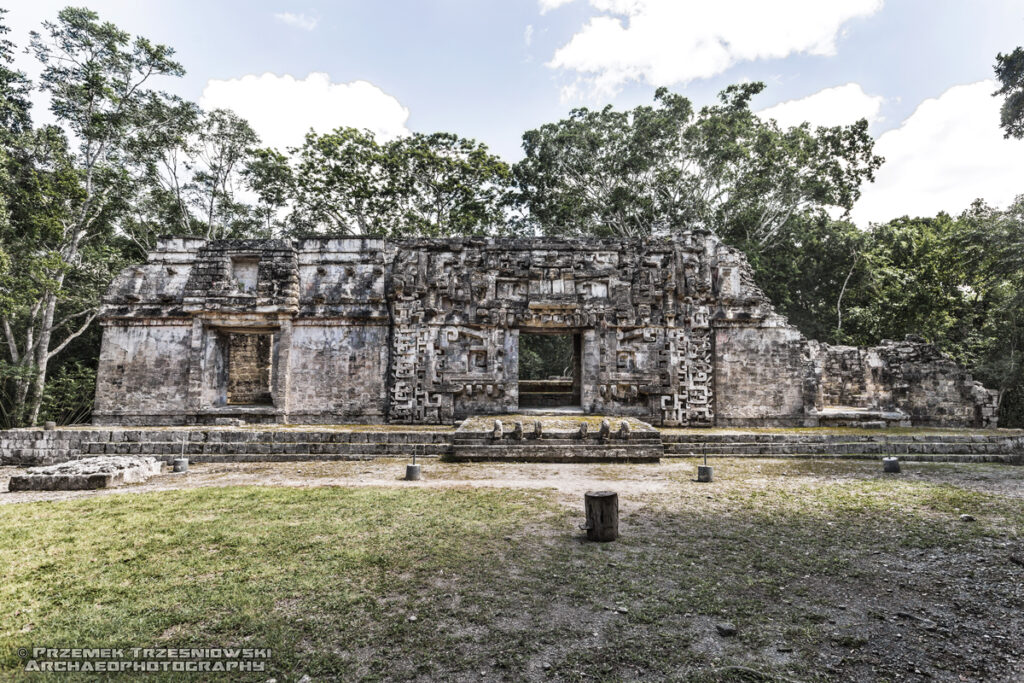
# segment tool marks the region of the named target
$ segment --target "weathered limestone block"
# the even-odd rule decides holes
[[[9,491],[44,490],[81,490],[107,488],[143,482],[160,472],[161,464],[155,457],[131,457],[106,456],[102,457],[90,457],[58,464],[28,468],[25,473],[12,476],[9,482]]]

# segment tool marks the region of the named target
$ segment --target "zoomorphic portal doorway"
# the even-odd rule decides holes
[[[573,331],[520,330],[518,356],[519,360],[518,377],[519,408],[529,408],[533,409],[581,407],[581,378],[582,334]]]

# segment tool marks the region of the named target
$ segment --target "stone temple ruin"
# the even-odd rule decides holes
[[[470,416],[526,412],[541,409],[636,418],[659,426],[818,426],[847,424],[982,427],[996,426],[996,396],[932,346],[913,339],[868,348],[836,347],[806,339],[777,313],[755,283],[745,257],[710,233],[693,231],[668,240],[422,239],[394,242],[377,239],[223,240],[164,238],[145,264],[128,268],[117,277],[104,298],[102,343],[93,420],[98,425],[207,425],[243,422],[312,424],[349,423],[451,424]],[[519,379],[519,343],[531,334],[564,335],[573,347],[573,366],[565,378],[537,382]]]

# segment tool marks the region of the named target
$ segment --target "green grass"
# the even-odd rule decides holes
[[[554,491],[475,489],[290,488],[236,487],[90,497],[70,501],[0,505],[0,677],[23,677],[16,648],[34,645],[96,647],[271,647],[270,671],[254,678],[435,679],[451,677],[578,680],[669,677],[697,680],[754,680],[733,665],[805,678],[829,677],[820,653],[841,651],[840,679],[855,678],[889,634],[893,609],[915,612],[934,602],[952,603],[941,582],[962,572],[957,553],[984,553],[993,539],[1019,539],[1024,533],[1022,500],[971,491],[948,483],[864,476],[821,481],[822,463],[726,461],[716,463],[716,483],[702,487],[678,474],[671,494],[636,494],[622,498],[621,540],[610,544],[586,544],[576,528],[582,511],[562,505]],[[1017,608],[1010,581],[957,595],[979,602],[962,607],[967,616]],[[735,639],[714,636],[715,620],[730,620],[740,627]],[[911,574],[923,553],[951,559]],[[928,643],[907,639],[902,647],[911,654]],[[848,628],[843,621],[849,614],[869,625]],[[964,511],[978,518],[973,524],[958,521]],[[793,649],[788,655],[774,654],[780,642]]]
[[[101,647],[249,646],[273,648],[275,671],[300,669],[312,675],[360,670],[365,675],[392,663],[373,657],[363,663],[350,662],[351,654],[381,638],[394,643],[418,639],[419,631],[433,628],[406,621],[410,610],[433,611],[435,599],[427,592],[438,579],[495,568],[510,546],[503,539],[522,519],[545,520],[555,513],[552,504],[531,493],[458,489],[445,491],[323,488],[307,490],[241,487],[217,488],[0,507],[0,620],[3,669],[9,673],[19,665],[14,648],[30,644]]]

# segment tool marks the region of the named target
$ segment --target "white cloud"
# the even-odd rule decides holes
[[[332,83],[327,73],[315,72],[300,80],[289,75],[279,76],[275,74],[249,75],[237,79],[208,81],[199,100],[200,106],[207,110],[218,108],[230,109],[247,119],[266,144],[280,149],[301,144],[305,134],[311,127],[322,134],[342,125],[369,129],[382,139],[389,139],[408,134],[406,126],[410,111],[397,100],[366,80],[347,83]]]
[[[736,63],[761,59],[783,58],[794,53],[835,55],[837,35],[845,22],[853,18],[869,16],[880,9],[883,0],[716,0],[589,0],[590,5],[601,14],[593,17],[563,46],[556,51],[548,66],[574,72],[597,94],[613,94],[627,81],[642,81],[654,86],[666,86],[718,75]],[[563,4],[561,0],[541,0],[541,11]]]
[[[806,121],[815,126],[827,126],[848,125],[862,118],[866,118],[870,124],[881,120],[879,113],[885,98],[881,96],[867,94],[857,82],[825,89],[803,98],[785,101],[758,112],[759,116],[765,119],[772,118],[782,127],[796,126]]]
[[[896,129],[886,132],[878,138],[874,151],[886,158],[874,184],[865,186],[862,197],[852,211],[853,220],[863,228],[870,222],[884,222],[904,215],[927,216],[943,211],[956,215],[968,207],[974,199],[982,198],[994,206],[1005,206],[1018,194],[1024,192],[1024,141],[1004,139],[999,128],[999,100],[991,96],[997,85],[992,80],[954,86],[936,98],[926,100]]]
[[[309,31],[314,30],[318,22],[318,18],[314,17],[310,17],[302,13],[296,14],[289,12],[277,13],[273,15],[276,20],[287,25],[304,30]]]
[[[574,0],[539,0],[539,3],[541,14],[545,13],[573,1]]]
[[[526,25],[524,32],[524,43],[526,47],[530,47],[532,43],[533,37],[534,29],[533,25]]]

